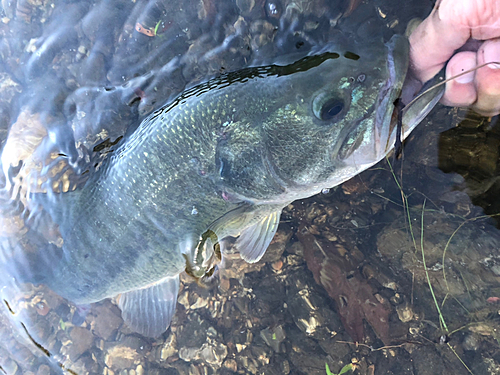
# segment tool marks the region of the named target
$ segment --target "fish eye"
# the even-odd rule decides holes
[[[320,120],[324,121],[328,121],[339,115],[343,111],[344,107],[344,100],[337,97],[325,97],[325,95],[320,95],[313,100],[313,112],[316,117]]]
[[[337,99],[331,99],[325,103],[321,109],[320,116],[321,120],[329,120],[331,119],[341,112],[344,106],[342,101],[341,101]]]

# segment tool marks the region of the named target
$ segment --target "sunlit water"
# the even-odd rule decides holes
[[[404,148],[403,160],[389,159],[341,186],[304,201],[297,201],[285,209],[276,237],[264,257],[256,264],[247,264],[236,254],[226,254],[223,267],[207,287],[198,286],[189,276],[182,274],[176,314],[169,329],[155,340],[132,332],[123,322],[115,299],[77,307],[41,285],[19,283],[4,277],[0,323],[0,370],[7,374],[103,373],[108,374],[326,374],[325,363],[334,374],[351,361],[359,374],[499,374],[498,337],[500,238],[494,219],[497,210],[499,131],[494,123],[478,117],[461,110],[439,107],[419,126]],[[55,192],[74,190],[86,183],[86,169],[99,167],[115,143],[132,133],[144,117],[196,83],[229,71],[274,62],[292,54],[303,54],[334,41],[379,36],[388,40],[394,33],[403,34],[410,18],[426,16],[433,4],[401,6],[399,2],[383,1],[368,3],[246,0],[213,2],[114,1],[53,3],[3,0],[0,27],[0,133],[3,148],[9,144],[8,168],[3,164],[0,233],[4,276],[15,254],[25,254],[27,259],[48,243],[60,246],[57,229],[37,207],[28,216],[24,210],[28,193],[43,193],[43,184],[25,184],[30,174],[64,153],[69,162],[51,166]]]

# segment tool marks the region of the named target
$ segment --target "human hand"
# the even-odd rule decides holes
[[[410,58],[412,71],[420,81],[425,82],[430,79],[441,70],[449,59],[446,70],[446,79],[488,62],[500,62],[500,0],[438,0],[432,12],[414,31],[410,37]],[[470,106],[479,113],[486,116],[492,116],[500,113],[500,64],[490,64],[446,83],[446,90],[441,100],[443,104],[454,106]]]

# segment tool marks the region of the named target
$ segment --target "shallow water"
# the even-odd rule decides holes
[[[208,287],[198,286],[188,275],[182,275],[176,315],[169,329],[156,340],[133,333],[123,322],[115,300],[104,300],[83,311],[41,285],[7,283],[2,290],[2,314],[0,318],[0,371],[9,374],[105,373],[121,374],[326,374],[325,363],[335,373],[351,361],[359,374],[500,374],[498,332],[500,235],[496,229],[499,134],[498,125],[463,110],[437,106],[405,144],[403,160],[387,160],[334,189],[304,201],[293,202],[283,213],[277,235],[262,260],[252,265],[245,262],[236,254],[226,254],[224,267]],[[339,1],[254,1],[248,0],[171,4],[159,1],[43,2],[2,1],[0,32],[0,138],[4,147],[10,127],[13,143],[10,161],[29,160],[35,148],[50,160],[52,151],[69,155],[70,163],[54,167],[58,191],[72,190],[85,182],[83,171],[90,164],[99,166],[120,137],[131,133],[144,117],[191,85],[224,72],[275,61],[291,53],[304,53],[338,39],[403,33],[410,18],[427,15],[433,4],[401,7],[398,2],[380,1],[359,4]],[[40,215],[23,216],[23,179],[19,179],[19,194],[0,197],[2,262],[9,265],[9,256],[17,251],[34,252],[39,244],[59,240],[55,229]],[[13,163],[7,174],[24,177],[39,165]]]

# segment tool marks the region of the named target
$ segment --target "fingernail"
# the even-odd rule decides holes
[[[475,68],[475,63],[471,61],[464,62],[461,66],[457,66],[453,67],[452,72],[452,76],[454,76],[462,73],[468,70]],[[455,79],[456,82],[463,84],[469,83],[473,81],[475,75],[475,71],[471,71],[460,76]]]
[[[484,61],[485,63],[492,62],[498,62],[498,64],[488,64],[487,66],[492,69],[500,69],[500,41],[487,41],[489,42],[485,42],[484,51]]]

